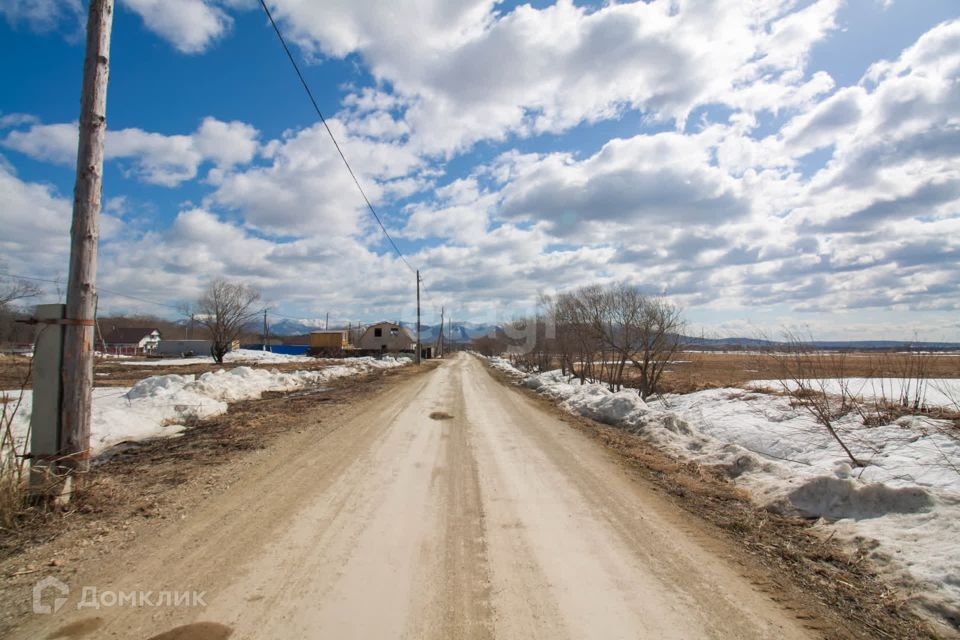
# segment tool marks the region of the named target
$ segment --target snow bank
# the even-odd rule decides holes
[[[838,420],[836,427],[856,457],[868,466],[855,468],[829,433],[801,408],[793,408],[785,397],[734,389],[715,389],[643,403],[634,389],[612,393],[604,384],[581,383],[556,371],[527,375],[500,359],[492,359],[491,365],[521,379],[521,384],[557,400],[567,410],[637,434],[673,455],[715,468],[749,490],[757,501],[771,510],[797,512],[822,519],[819,525],[850,541],[862,536],[879,541],[873,558],[888,565],[893,578],[910,577],[923,586],[922,601],[940,615],[957,616],[960,611],[960,443],[949,422],[910,415],[887,425],[868,427],[853,413]]]
[[[226,354],[224,358],[224,364],[248,363],[253,364],[271,364],[317,362],[316,359],[308,356],[300,356],[245,349],[239,349]],[[213,364],[215,360],[211,357],[174,358],[141,360],[119,363],[124,365],[137,366],[185,366],[199,364]]]
[[[912,402],[919,394],[922,405],[928,407],[960,407],[960,379],[941,378],[922,381],[918,390],[916,381],[899,378],[850,378],[843,381],[849,394],[869,402],[889,400],[896,403],[903,394]],[[837,379],[804,380],[804,386],[839,395],[842,389],[841,380]],[[754,380],[743,385],[748,388],[770,389],[779,390],[783,388],[778,380]],[[796,390],[797,384],[788,380],[787,385],[790,390]]]
[[[291,391],[311,386],[317,386],[334,379],[354,375],[374,369],[392,368],[405,365],[404,361],[392,359],[357,358],[346,364],[337,365],[314,371],[300,371],[285,373],[241,366],[233,369],[205,373],[199,376],[171,374],[146,378],[130,388],[95,388],[93,394],[93,411],[91,429],[91,452],[95,456],[117,443],[177,435],[185,428],[182,423],[195,419],[209,418],[226,412],[229,403],[258,398],[266,391]],[[27,390],[13,424],[14,435],[21,444],[27,435],[32,405],[32,394]],[[11,398],[20,392],[6,392]]]

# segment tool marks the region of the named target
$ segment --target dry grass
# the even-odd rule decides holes
[[[739,386],[751,380],[764,379],[777,379],[781,372],[777,363],[765,354],[729,352],[680,352],[666,370],[662,383],[662,391],[666,393],[685,393],[712,388]],[[844,375],[848,378],[856,377],[873,378],[884,377],[895,378],[900,376],[902,369],[901,354],[860,352],[850,352],[844,359]],[[927,373],[928,378],[960,378],[960,356],[941,354],[924,354],[928,366]],[[815,372],[815,360],[811,357],[810,370],[818,377],[835,377],[835,372]]]

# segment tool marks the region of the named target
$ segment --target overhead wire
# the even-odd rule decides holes
[[[124,293],[98,286],[97,291],[137,301],[173,309],[180,311],[182,309],[178,306]],[[41,282],[59,285],[65,285],[63,281],[9,273],[5,272],[0,272],[0,276],[23,280]]]
[[[267,5],[265,0],[260,0],[260,4],[273,28],[311,103],[322,123],[369,210],[379,226],[382,232],[398,256],[411,271],[417,271],[407,260],[387,230],[380,217],[363,189],[361,184],[321,111],[317,102],[297,63]]]
[[[313,107],[368,209],[377,223],[381,231],[398,257],[410,271],[418,274],[420,287],[425,298],[431,298],[419,270],[412,266],[387,230],[381,218],[363,188],[357,176],[322,112],[313,93],[308,84],[265,0],[260,0],[260,4],[264,11],[273,29]],[[100,291],[125,298],[178,310],[182,309],[177,306],[119,292],[104,288],[98,287]],[[61,281],[0,273],[9,277],[61,285]],[[292,320],[304,320],[275,313],[274,315]]]

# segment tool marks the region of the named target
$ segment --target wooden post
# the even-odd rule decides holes
[[[439,333],[439,357],[443,358],[444,354],[444,333],[443,335],[444,327],[444,308],[442,305],[441,310],[441,319]]]
[[[114,4],[113,0],[90,0],[87,28],[86,52],[83,73],[78,151],[71,237],[71,247],[67,296],[63,360],[61,375],[63,384],[62,431],[60,446],[61,464],[69,469],[87,471],[89,464],[89,447],[93,374],[93,341],[96,294],[95,284],[98,241],[98,223],[102,194],[103,147],[106,129],[106,99],[109,71],[110,42]]]
[[[267,309],[264,309],[263,332],[263,340],[262,351],[267,351],[268,332],[267,315]]]
[[[416,364],[421,364],[421,321],[420,298],[420,279],[419,270],[416,271],[417,287],[416,293],[417,299],[417,314],[416,337]]]

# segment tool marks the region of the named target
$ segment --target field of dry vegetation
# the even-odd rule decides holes
[[[666,366],[662,382],[662,393],[685,393],[712,388],[740,386],[751,380],[776,380],[781,373],[781,365],[767,352],[718,352],[682,351]],[[865,352],[829,353],[826,358],[819,352],[812,352],[806,359],[813,377],[880,378],[897,378],[912,367],[910,360],[918,358],[918,353]],[[923,368],[927,378],[960,378],[960,353],[925,353],[919,355],[923,360]]]

